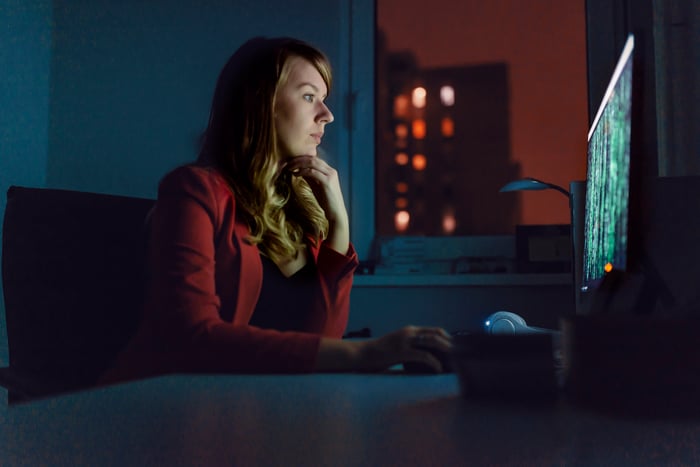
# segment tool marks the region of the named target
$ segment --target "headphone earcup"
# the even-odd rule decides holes
[[[506,334],[513,335],[528,330],[528,327],[524,319],[520,316],[514,313],[505,311],[499,311],[490,315],[485,322],[485,329],[488,334]]]

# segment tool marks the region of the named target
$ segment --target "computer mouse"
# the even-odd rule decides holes
[[[419,362],[404,362],[403,368],[406,373],[419,374],[433,374],[437,373],[432,367],[425,363]],[[422,349],[432,353],[434,357],[438,359],[442,365],[442,373],[452,373],[452,362],[449,353],[423,347]]]
[[[526,321],[518,314],[506,311],[498,311],[488,316],[484,322],[484,331],[488,334],[504,334],[508,335],[540,333],[551,333],[556,331],[527,325]]]
[[[431,348],[420,346],[415,347],[429,352],[440,361],[443,369],[442,373],[451,373],[453,370],[451,362],[451,355],[447,352],[445,352]],[[427,364],[420,362],[404,362],[403,365],[405,372],[413,374],[436,374],[435,370]]]

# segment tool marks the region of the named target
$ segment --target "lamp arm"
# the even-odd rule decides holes
[[[533,181],[544,185],[550,188],[560,192],[569,198],[571,197],[571,193],[569,191],[562,187],[558,185],[551,183],[542,181],[538,179],[536,179],[532,177],[525,177],[528,179]]]

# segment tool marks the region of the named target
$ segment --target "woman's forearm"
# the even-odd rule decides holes
[[[349,223],[347,214],[340,215],[329,221],[329,232],[326,242],[330,248],[341,254],[346,255],[349,249],[349,241],[350,237],[349,230]]]
[[[354,371],[358,369],[359,365],[359,360],[360,348],[362,344],[360,341],[352,341],[333,338],[321,338],[321,340],[317,356],[315,370],[320,372],[329,371]]]

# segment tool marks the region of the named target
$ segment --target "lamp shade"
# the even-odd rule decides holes
[[[528,191],[552,189],[560,192],[570,198],[570,192],[560,186],[532,178],[528,177],[518,180],[512,181],[503,186],[499,191],[501,192],[522,191]]]

